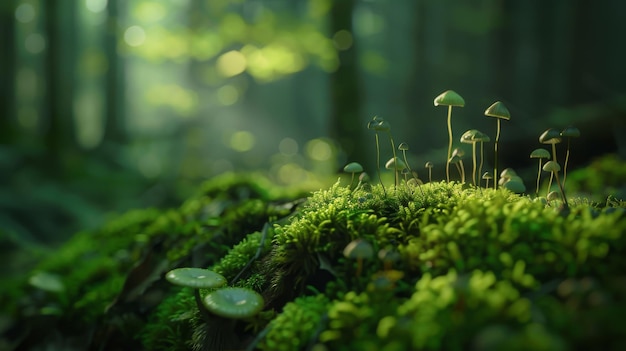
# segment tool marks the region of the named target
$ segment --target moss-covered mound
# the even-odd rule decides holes
[[[417,187],[404,184],[384,190],[378,185],[361,184],[355,189],[339,183],[304,198],[299,193],[279,193],[270,185],[253,178],[226,178],[210,181],[200,194],[173,211],[144,210],[127,213],[95,233],[82,233],[42,263],[21,291],[21,298],[4,306],[11,322],[2,342],[24,349],[53,345],[60,349],[127,350],[553,350],[626,349],[626,204],[615,200],[603,208],[579,199],[571,199],[567,210],[556,200],[549,204],[503,190],[470,187],[456,183],[430,183]],[[228,285],[258,292],[264,299],[262,312],[232,320],[209,312],[201,302],[215,290],[170,285],[163,276],[176,267],[203,267],[225,276]]]

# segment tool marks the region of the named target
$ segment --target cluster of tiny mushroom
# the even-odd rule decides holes
[[[223,287],[227,282],[226,278],[215,272],[206,269],[198,268],[178,268],[170,271],[165,275],[166,280],[175,285],[192,288],[194,289],[194,295],[198,308],[203,316],[209,318],[214,316],[230,319],[243,319],[252,317],[259,313],[264,305],[264,301],[261,295],[251,289],[235,287]],[[207,294],[203,299],[200,295],[200,289],[215,289]]]
[[[491,141],[490,137],[479,130],[471,129],[465,132],[460,139],[460,143],[472,144],[472,183],[475,187],[480,185],[480,180],[476,177],[481,174],[481,179],[485,181],[485,187],[489,188],[489,181],[499,174],[499,181],[493,181],[494,190],[500,185],[514,192],[521,193],[526,191],[523,181],[512,169],[508,168],[498,174],[498,146],[502,120],[510,120],[510,112],[501,101],[496,101],[485,110],[485,116],[496,118],[496,134],[494,142],[494,166],[493,173],[488,172],[482,173],[484,156],[484,143]],[[535,149],[529,157],[539,159],[539,171],[537,180],[536,195],[539,191],[541,170],[552,173],[548,190],[551,186],[553,177],[556,177],[564,204],[568,206],[563,189],[567,173],[567,164],[569,159],[571,138],[580,136],[579,129],[569,126],[560,132],[552,127],[542,134],[539,139],[540,143],[552,145],[552,161],[548,161],[542,166],[542,159],[550,159],[550,153],[544,149]],[[395,171],[395,185],[399,184],[399,173],[403,174],[407,183],[414,185],[420,185],[422,181],[417,178],[417,173],[410,168],[406,156],[406,152],[409,148],[406,143],[401,143],[398,148],[402,153],[402,159],[396,156],[394,141],[391,135],[389,123],[380,117],[376,116],[368,124],[368,129],[374,130],[377,153],[377,171],[379,180],[385,194],[386,190],[380,176],[380,149],[378,132],[384,132],[388,134],[393,152],[393,157],[386,162],[385,168]],[[465,107],[465,101],[460,95],[452,90],[448,90],[434,98],[434,106],[448,106],[447,123],[449,139],[446,166],[446,180],[450,183],[450,163],[455,165],[464,184],[466,177],[462,159],[464,152],[461,148],[453,148],[453,137],[451,121],[452,107]],[[558,176],[561,167],[556,161],[556,149],[555,144],[561,142],[562,138],[567,138],[567,149],[564,167],[563,183]],[[362,166],[354,161],[344,166],[344,171],[352,174],[351,188],[354,182],[355,174],[360,173],[358,188],[362,183],[364,175]],[[429,161],[424,165],[428,172],[428,178],[431,183],[433,163]],[[479,144],[480,162],[477,166],[477,144]],[[555,194],[549,194],[548,199],[555,198]]]

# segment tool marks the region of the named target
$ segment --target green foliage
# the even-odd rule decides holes
[[[275,351],[285,351],[305,349],[317,337],[316,333],[322,329],[329,302],[327,298],[323,295],[318,295],[314,296],[305,296],[297,298],[292,302],[287,303],[282,312],[273,319],[268,326],[269,331],[257,347],[262,350]]]

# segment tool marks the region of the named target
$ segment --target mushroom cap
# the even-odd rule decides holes
[[[560,136],[565,137],[580,137],[580,130],[577,128],[571,125],[568,125],[562,132],[561,130]]]
[[[397,157],[393,157],[387,161],[385,165],[386,170],[387,169],[396,169],[401,170],[407,168],[407,166],[403,160]]]
[[[371,129],[377,131],[386,132],[390,130],[390,124],[385,120],[380,117],[376,116],[369,122],[368,123],[368,129]]]
[[[555,191],[552,191],[548,193],[546,197],[547,199],[547,200],[551,201],[560,199],[560,197],[559,192]]]
[[[351,173],[356,173],[363,172],[364,169],[363,169],[362,165],[356,162],[352,162],[350,163],[349,163],[343,168],[344,172]]]
[[[510,119],[510,113],[509,111],[504,104],[500,101],[496,101],[490,106],[486,109],[484,113],[486,116],[493,117],[501,119],[508,120]]]
[[[475,139],[475,138],[478,133],[480,133],[479,131],[475,129],[471,129],[462,134],[460,141],[462,143],[473,144],[479,141]]]
[[[466,104],[464,100],[459,94],[452,90],[448,90],[438,95],[434,100],[434,105],[437,106],[441,105],[462,107]]]
[[[168,272],[165,277],[171,284],[199,289],[199,288],[203,288],[207,289],[220,287],[226,284],[226,278],[215,272],[206,269],[198,268],[177,268]]]
[[[507,182],[512,180],[522,182],[523,184],[523,180],[520,177],[516,175],[512,175],[512,176],[501,177],[498,182],[499,185],[503,185]]]
[[[407,184],[411,186],[416,187],[423,184],[423,180],[422,182],[419,178],[412,178],[407,181]]]
[[[465,155],[465,151],[463,149],[459,148],[455,148],[452,153],[452,156],[459,156],[457,157],[461,158]]]
[[[482,179],[493,179],[493,177],[491,173],[487,171],[488,172],[484,172],[482,176]]]
[[[405,151],[409,150],[409,147],[407,143],[403,142],[398,146],[398,150]]]
[[[357,258],[366,259],[372,258],[374,254],[372,246],[370,243],[362,239],[357,239],[352,241],[344,248],[343,253],[345,257],[355,259]]]
[[[514,176],[517,176],[517,174],[514,169],[510,168],[506,168],[500,173],[500,177],[503,178],[510,178]]]
[[[393,248],[387,248],[379,250],[378,254],[378,258],[384,261],[393,262],[399,261],[402,258],[398,250]]]
[[[533,150],[530,155],[530,158],[550,159],[551,155],[550,156],[550,152],[545,149],[541,148],[536,148],[538,149]]]
[[[449,162],[449,163],[454,164],[459,163],[457,162],[461,161],[461,157],[459,155],[455,154],[454,154],[450,157]]]
[[[539,139],[540,143],[547,144],[556,144],[561,142],[561,139],[560,132],[554,128],[549,128],[540,135]]]
[[[434,166],[432,162],[430,161],[428,161],[426,162],[424,167],[427,168],[433,168]]]
[[[490,138],[485,134],[480,131],[475,129],[471,129],[471,130],[466,131],[461,137],[460,141],[463,143],[469,143],[486,142],[490,141]]]
[[[544,171],[549,172],[556,172],[560,171],[561,167],[560,166],[557,162],[553,161],[547,161],[542,168]]]
[[[235,287],[228,287],[213,291],[206,295],[202,301],[204,306],[212,313],[225,318],[234,319],[240,319],[252,317],[260,312],[264,305],[264,301],[261,295],[251,289]]]
[[[366,172],[362,172],[359,176],[359,180],[363,182],[366,182],[370,180],[369,176]]]
[[[522,193],[526,191],[526,188],[522,180],[518,177],[515,177],[508,180],[502,184],[502,186],[515,193]]]

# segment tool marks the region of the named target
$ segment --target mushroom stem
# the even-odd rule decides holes
[[[542,160],[543,159],[539,158],[539,163],[538,174],[536,186],[536,194],[538,197],[539,192],[540,182],[542,166]]]
[[[199,289],[193,289],[194,291],[194,298],[201,317],[206,323],[210,323],[211,319],[211,316],[204,306],[201,298]]]
[[[500,119],[497,119],[497,131],[495,139],[494,148],[495,159],[494,162],[494,177],[497,177],[498,173],[498,154],[497,156],[498,150],[498,143],[500,135]],[[494,189],[497,189],[497,183],[498,182],[494,181]]]
[[[356,276],[357,278],[361,276],[360,275],[362,271],[363,263],[363,259],[361,258],[357,258],[357,267]]]
[[[478,174],[480,175],[482,174],[483,158],[484,153],[483,150],[483,146],[484,142],[481,141],[480,144],[480,162],[478,170]]]
[[[432,168],[428,168],[429,176],[429,183],[432,183]]]
[[[451,117],[452,105],[449,105],[448,108],[447,124],[448,126],[449,144],[447,157],[446,166],[446,173],[447,181],[449,184],[450,180],[449,171],[450,160],[452,152],[452,138],[453,138],[451,126]]]
[[[476,171],[477,167],[476,156],[476,142],[472,143],[473,164],[472,173],[472,182],[475,187],[476,185]]]
[[[567,140],[567,144],[566,155],[564,163],[563,172],[564,172],[563,179],[563,185],[565,185],[567,174],[567,168],[570,152],[570,137],[568,137]]]
[[[396,159],[396,155],[394,142],[390,131],[386,132],[388,133],[390,140],[393,156],[394,160]],[[399,179],[398,170],[397,164],[394,164],[395,178],[395,186],[397,187],[399,183]]]
[[[465,174],[464,165],[462,160],[459,160],[459,164],[461,172],[461,182],[464,183],[465,183]]]
[[[569,208],[569,207],[564,190],[564,188],[558,176],[558,171],[554,171],[556,172],[551,172],[555,174],[555,177],[557,181],[558,186],[559,186],[564,204],[565,209]]]
[[[385,197],[387,196],[385,187],[382,181],[380,169],[380,156],[379,139],[378,134],[379,133],[375,132],[375,136],[377,153],[377,174],[384,193]]]
[[[552,161],[553,159],[556,163],[556,144],[552,143]],[[552,171],[551,173],[547,191],[550,192],[550,191],[554,177],[554,173]]]

